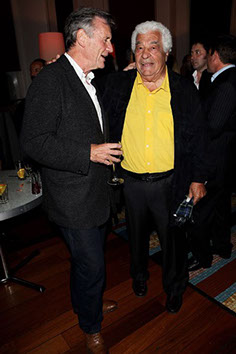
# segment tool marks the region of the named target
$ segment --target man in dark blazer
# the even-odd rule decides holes
[[[236,36],[228,35],[217,37],[211,44],[207,60],[208,71],[214,75],[212,75],[210,91],[204,105],[207,118],[207,124],[210,142],[209,143],[208,156],[212,166],[212,178],[208,181],[207,188],[207,196],[197,206],[194,212],[196,221],[191,234],[192,251],[194,256],[189,265],[189,270],[196,270],[202,267],[206,268],[211,266],[212,259],[212,255],[216,254],[223,258],[230,258],[232,249],[231,238],[231,200],[232,182],[233,171],[235,171],[236,137],[236,70],[235,66],[236,60]],[[212,249],[210,242],[212,242]]]
[[[201,96],[203,100],[206,96],[209,90],[211,74],[207,70],[207,59],[208,45],[208,41],[205,39],[201,38],[197,38],[192,44],[191,49],[191,63],[194,70],[192,77],[193,82],[198,89]]]
[[[121,144],[107,144],[108,138],[107,123],[97,96],[95,87],[90,83],[93,76],[91,70],[104,67],[105,58],[112,51],[111,36],[111,28],[113,21],[107,12],[85,8],[69,15],[66,22],[65,29],[66,53],[56,62],[45,67],[34,80],[27,94],[21,141],[25,151],[29,156],[40,164],[42,169],[43,203],[50,219],[60,227],[71,253],[71,295],[73,308],[79,319],[79,324],[85,335],[88,349],[90,353],[106,353],[107,351],[100,332],[103,313],[114,310],[117,304],[111,301],[103,301],[102,297],[104,289],[105,275],[104,255],[103,251],[105,232],[105,226],[110,214],[110,206],[109,187],[107,183],[109,176],[108,166],[115,162],[119,162]]]
[[[169,30],[161,24],[153,21],[148,21],[137,26],[132,35],[132,49],[135,55],[137,69],[108,75],[100,85],[104,107],[109,118],[111,137],[112,141],[121,141],[124,158],[122,164],[124,180],[124,192],[130,241],[131,261],[131,275],[133,279],[133,289],[136,296],[145,296],[147,292],[149,239],[149,231],[150,219],[155,225],[160,241],[162,250],[163,286],[167,296],[166,308],[170,313],[178,312],[182,304],[182,297],[188,281],[186,242],[183,230],[175,226],[174,214],[179,204],[186,196],[193,197],[195,205],[205,194],[204,182],[207,178],[203,161],[204,155],[204,142],[205,138],[204,123],[200,100],[196,87],[187,79],[172,71],[167,69],[166,61],[172,46],[172,39]],[[152,150],[151,159],[146,158],[146,149]],[[163,157],[159,159],[159,151]]]

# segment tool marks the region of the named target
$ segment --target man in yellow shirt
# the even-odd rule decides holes
[[[110,121],[111,142],[121,140],[124,159],[122,163],[124,181],[124,192],[130,243],[131,259],[131,275],[133,279],[133,289],[136,296],[145,296],[147,292],[148,266],[150,222],[155,225],[160,240],[162,251],[163,287],[167,295],[166,310],[172,313],[178,312],[182,304],[182,296],[188,283],[187,258],[187,250],[184,232],[175,225],[173,216],[179,204],[186,195],[194,199],[194,205],[206,194],[204,183],[207,177],[202,159],[204,155],[204,141],[205,137],[203,116],[199,97],[196,88],[191,82],[172,71],[167,69],[166,62],[172,47],[172,38],[168,29],[160,23],[152,21],[147,21],[136,26],[131,39],[132,49],[135,55],[136,69],[109,75],[101,86],[103,104]]]

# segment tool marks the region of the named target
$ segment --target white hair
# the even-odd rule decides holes
[[[147,21],[137,25],[134,30],[131,37],[131,47],[133,52],[135,52],[136,43],[136,39],[138,34],[144,34],[150,31],[158,31],[161,33],[162,37],[163,49],[165,53],[170,52],[172,48],[172,37],[170,32],[162,23],[154,21]]]

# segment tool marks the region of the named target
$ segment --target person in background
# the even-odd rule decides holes
[[[128,68],[122,72],[111,74],[98,83],[101,91],[103,104],[110,122],[110,133],[112,141],[121,141],[123,154],[122,171],[124,182],[124,193],[130,245],[132,286],[135,296],[145,296],[148,290],[147,283],[149,276],[148,269],[150,222],[154,223],[161,243],[162,253],[163,287],[167,295],[166,308],[168,312],[175,313],[180,310],[182,303],[182,297],[188,282],[187,257],[187,245],[184,231],[176,226],[174,216],[178,206],[187,195],[194,200],[194,205],[204,197],[206,192],[204,184],[207,178],[204,165],[205,133],[204,117],[199,96],[196,88],[188,79],[184,78],[167,67],[166,62],[172,47],[172,37],[169,30],[161,23],[153,21],[147,21],[136,26],[131,38],[132,48],[135,55],[135,63],[137,70]]]
[[[172,69],[171,70],[176,72],[179,73],[179,70],[177,61],[175,56],[171,53],[169,53],[166,64],[168,68]]]
[[[40,58],[37,58],[33,60],[30,65],[30,74],[31,80],[33,80],[43,68],[46,64],[46,61],[45,60]]]
[[[198,39],[193,42],[191,49],[191,63],[194,70],[193,75],[192,73],[192,78],[195,85],[199,91],[200,95],[203,99],[207,96],[209,90],[211,74],[207,71],[207,52],[208,50],[207,41],[200,39]]]
[[[208,151],[209,161],[211,161],[213,173],[212,177],[207,184],[207,195],[194,209],[194,216],[195,222],[194,226],[189,234],[191,238],[191,248],[193,255],[189,263],[189,270],[192,271],[202,268],[210,268],[214,253],[222,258],[227,259],[231,257],[232,244],[231,243],[231,202],[232,182],[233,170],[235,175],[236,132],[236,70],[235,66],[236,60],[236,37],[231,35],[223,35],[214,39],[210,45],[207,57],[207,65],[208,71],[212,74],[210,91],[208,96],[204,103],[207,118],[206,122],[210,139]]]
[[[18,138],[20,135],[25,106],[25,98],[23,98],[17,103],[14,114],[13,115],[13,121],[16,131]],[[31,80],[35,79],[35,78],[43,68],[46,64],[46,61],[40,58],[36,58],[31,62],[30,67],[29,66]]]
[[[191,56],[190,54],[186,54],[183,58],[181,67],[180,68],[180,74],[185,77],[190,79],[190,78],[192,79],[193,70],[191,62]]]
[[[26,104],[21,137],[22,145],[26,153],[40,164],[42,169],[43,198],[43,204],[51,221],[55,222],[59,227],[69,248],[71,255],[71,296],[73,309],[78,316],[80,328],[84,331],[88,353],[107,353],[107,349],[101,334],[101,325],[104,313],[117,309],[117,303],[111,300],[103,300],[103,293],[105,285],[104,243],[106,231],[106,224],[110,215],[110,192],[108,182],[110,171],[109,166],[120,161],[121,151],[121,145],[117,143],[108,143],[108,127],[97,96],[97,92],[91,81],[94,76],[92,70],[104,67],[105,59],[112,51],[111,36],[111,28],[114,24],[110,15],[103,11],[90,8],[84,8],[70,14],[66,20],[65,31],[66,53],[59,58],[56,62],[46,66],[33,81],[26,98]]]

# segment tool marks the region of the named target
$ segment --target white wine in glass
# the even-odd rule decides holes
[[[112,186],[118,186],[124,183],[124,179],[123,178],[119,178],[116,173],[116,168],[115,163],[113,163],[112,168],[112,174],[111,178],[107,183]],[[119,142],[118,142],[119,144],[121,143]]]

